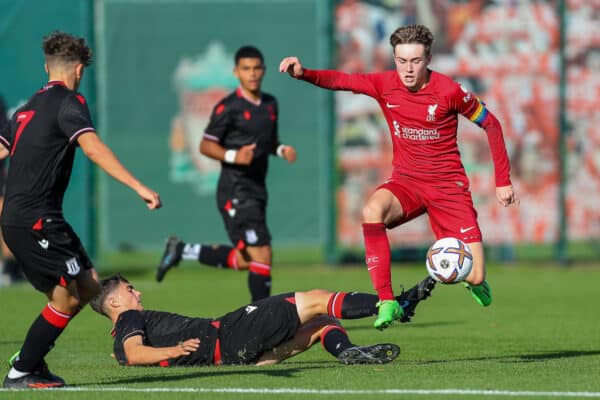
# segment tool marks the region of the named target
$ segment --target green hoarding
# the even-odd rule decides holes
[[[102,248],[109,251],[117,248],[160,249],[165,237],[174,233],[189,241],[227,242],[213,192],[215,177],[214,167],[197,155],[197,145],[203,133],[207,115],[218,99],[237,86],[232,80],[233,54],[238,47],[249,44],[259,47],[265,55],[267,68],[263,89],[277,97],[279,102],[279,131],[281,141],[295,146],[298,151],[298,162],[290,166],[281,159],[271,158],[268,181],[269,195],[268,220],[276,247],[323,247],[331,232],[329,198],[331,94],[296,81],[277,71],[279,61],[285,56],[298,54],[308,66],[326,68],[329,62],[328,42],[320,39],[327,36],[330,21],[328,3],[317,0],[276,1],[133,1],[105,0],[96,3],[96,39],[101,61],[98,66],[98,111],[101,134],[128,168],[145,183],[161,194],[165,208],[151,214],[131,191],[107,177],[100,176],[100,236]]]

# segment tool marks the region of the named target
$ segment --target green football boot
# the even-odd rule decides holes
[[[396,300],[380,300],[376,305],[379,309],[377,318],[374,323],[374,327],[379,330],[383,330],[392,324],[394,320],[399,320],[403,315],[403,309]]]
[[[9,366],[9,369],[13,367],[14,362],[19,355],[20,354],[20,350],[19,350],[10,357],[8,362]]]
[[[61,387],[66,385],[64,380],[50,371],[44,359],[42,360],[29,375],[24,376],[20,378],[12,379],[6,377],[3,383],[3,388],[40,388]],[[20,350],[11,356],[8,362],[9,366],[9,369],[12,368],[15,361],[20,354]]]
[[[465,282],[464,284],[467,289],[476,302],[482,306],[485,307],[489,306],[492,302],[492,293],[491,289],[489,285],[486,281],[483,281],[482,284],[475,286],[469,284]]]

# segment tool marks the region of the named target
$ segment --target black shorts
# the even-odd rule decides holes
[[[221,356],[221,363],[226,365],[253,364],[257,362],[262,354],[293,338],[301,324],[296,307],[294,293],[286,293],[263,299],[236,310],[220,318],[219,336]]]
[[[242,247],[251,246],[263,246],[271,244],[271,235],[267,226],[266,219],[266,201],[254,199],[232,198],[228,198],[225,196],[218,196],[217,202],[226,230],[231,241],[234,246]]]
[[[82,270],[90,270],[93,266],[78,237],[68,223],[61,221],[59,222],[44,222],[40,230],[24,227],[2,226],[4,240],[21,265],[24,273],[31,284],[39,291],[46,293],[58,285],[65,286],[79,275]]]

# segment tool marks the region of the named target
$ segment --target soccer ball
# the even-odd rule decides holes
[[[446,284],[453,284],[464,280],[468,275],[472,269],[473,259],[471,251],[468,245],[460,240],[455,238],[448,237],[437,240],[429,249],[427,253],[426,264],[427,269],[430,276],[437,281]]]

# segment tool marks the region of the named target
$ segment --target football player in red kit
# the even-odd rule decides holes
[[[363,210],[363,231],[366,253],[366,261],[372,282],[379,296],[378,315],[374,325],[378,329],[383,329],[402,316],[403,310],[394,299],[391,282],[390,259],[390,247],[386,231],[427,213],[436,238],[455,237],[469,244],[473,254],[473,268],[464,283],[475,300],[482,306],[490,306],[492,299],[490,287],[486,280],[482,238],[465,171],[461,161],[457,143],[458,114],[462,115],[483,128],[487,134],[495,170],[496,198],[504,206],[518,205],[519,200],[510,181],[510,167],[500,123],[480,99],[449,77],[429,69],[433,36],[427,27],[420,25],[399,27],[390,37],[396,69],[384,72],[350,74],[329,70],[312,70],[304,68],[297,56],[284,58],[280,64],[280,72],[287,72],[293,77],[330,90],[347,90],[367,95],[378,101],[389,126],[393,144],[393,170],[390,178],[377,188],[368,200]]]

